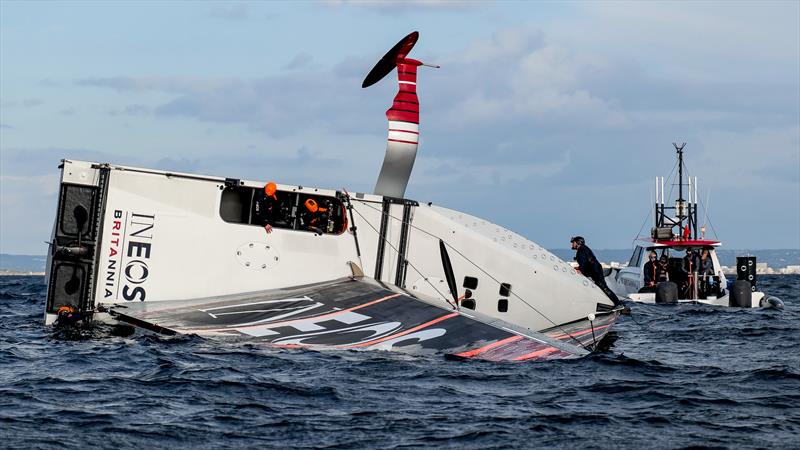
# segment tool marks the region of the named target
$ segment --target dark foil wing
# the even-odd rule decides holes
[[[413,47],[418,39],[419,33],[414,31],[402,39],[380,59],[368,74],[362,84],[362,88],[368,87],[378,82],[392,71],[396,67],[396,63],[398,56],[405,57]]]
[[[465,358],[475,358],[502,361],[576,358],[588,354],[586,350],[565,340],[519,328],[470,310],[468,315],[439,304],[389,289],[369,279],[360,280],[342,279],[323,283],[237,295],[203,299],[176,301],[139,302],[109,306],[109,313],[120,321],[163,334],[196,334],[209,337],[232,337],[252,339],[278,346],[292,348],[397,350],[415,353],[443,353]]]

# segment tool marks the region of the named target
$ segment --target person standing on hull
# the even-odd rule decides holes
[[[580,236],[576,236],[571,239],[571,248],[576,251],[575,259],[579,266],[580,272],[587,277],[592,279],[597,286],[609,297],[615,306],[620,306],[623,304],[616,295],[607,285],[604,279],[602,267],[592,251],[585,243],[585,239]]]

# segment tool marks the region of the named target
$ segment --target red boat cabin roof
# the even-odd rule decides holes
[[[672,247],[691,247],[714,246],[722,245],[720,241],[712,240],[705,240],[701,239],[697,240],[668,240],[648,238],[640,238],[639,241],[651,243],[655,246]]]

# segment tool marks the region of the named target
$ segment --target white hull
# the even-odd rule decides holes
[[[615,268],[611,272],[605,279],[607,284],[617,295],[639,303],[656,304],[656,297],[655,292],[639,293],[639,291],[644,285],[641,267],[626,267],[619,269]],[[710,296],[706,298],[692,299],[678,299],[678,303],[693,303],[727,307],[731,306],[727,289],[724,294],[720,296]],[[765,302],[767,298],[764,292],[754,291],[751,295],[751,308],[773,307],[773,305]],[[727,284],[727,281],[720,271],[721,282]],[[718,264],[716,258],[716,254],[713,254],[715,264]]]
[[[684,299],[678,300],[678,304],[703,304],[707,305],[729,307],[730,305],[730,299],[728,295],[725,295],[719,298],[712,298],[692,300],[688,300]],[[655,293],[635,293],[628,296],[629,299],[636,302],[648,304],[656,304]],[[762,300],[765,300],[765,294],[762,292],[753,292],[751,300],[751,308],[772,307],[769,305],[765,305]]]
[[[439,238],[447,244],[460,294],[464,292],[465,277],[477,278],[478,286],[472,289],[476,311],[536,331],[584,319],[598,310],[598,303],[611,308],[611,302],[593,283],[576,273],[569,265],[535,243],[490,222],[452,210],[368,194],[355,194],[350,197],[354,214],[347,216],[348,230],[336,235],[277,228],[269,234],[260,226],[223,220],[220,210],[231,206],[225,203],[226,179],[75,161],[63,161],[62,192],[51,253],[75,240],[70,210],[82,197],[70,200],[75,188],[83,188],[91,222],[82,242],[91,253],[76,263],[52,255],[48,271],[49,288],[46,321],[52,324],[58,306],[84,304],[93,309],[106,305],[204,298],[290,287],[351,276],[350,261],[359,265],[365,274],[379,281],[438,298],[445,305],[449,295],[438,247]],[[291,185],[278,185],[279,192],[343,198],[337,191]],[[235,180],[236,188],[260,190],[265,181]],[[81,281],[79,290],[69,293],[65,287],[74,270]],[[385,244],[381,250],[380,230],[385,229]],[[501,312],[499,304],[504,298],[508,309]],[[501,282],[512,287],[503,293]],[[404,213],[409,224],[404,230]]]

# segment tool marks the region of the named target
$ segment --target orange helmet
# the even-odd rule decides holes
[[[277,200],[277,198],[275,194],[277,190],[277,185],[273,182],[269,182],[264,186],[264,191],[267,196],[271,197],[276,200]]]
[[[319,208],[317,203],[314,199],[310,198],[306,200],[304,204],[307,210],[313,213],[317,212]]]

